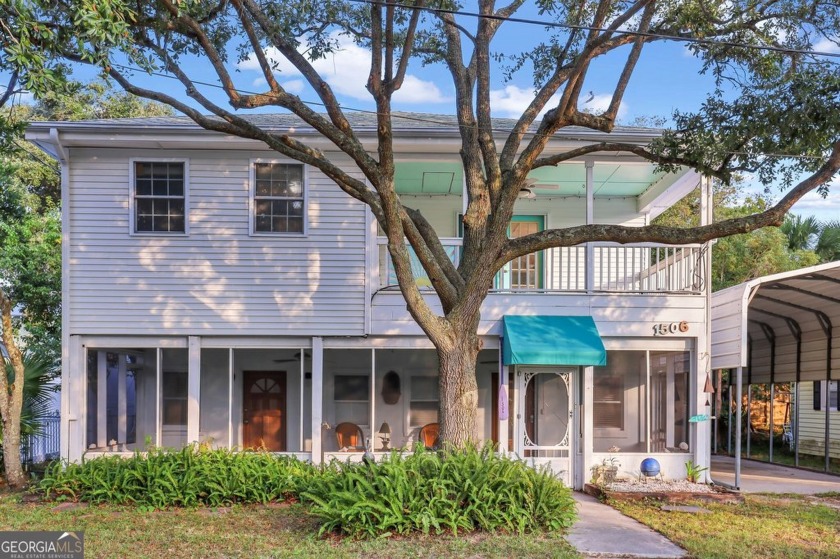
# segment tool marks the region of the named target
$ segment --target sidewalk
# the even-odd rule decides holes
[[[574,492],[573,495],[577,503],[579,519],[572,528],[567,539],[584,557],[658,558],[683,558],[686,552],[660,534],[634,520],[623,515],[611,507],[584,493]]]

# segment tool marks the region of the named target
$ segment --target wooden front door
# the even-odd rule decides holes
[[[258,448],[278,452],[286,450],[286,372],[245,371],[243,389],[243,448]]]

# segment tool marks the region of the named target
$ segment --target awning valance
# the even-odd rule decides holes
[[[594,321],[590,316],[544,316],[506,315],[503,319],[503,360],[505,365],[567,365],[606,366],[606,351]]]

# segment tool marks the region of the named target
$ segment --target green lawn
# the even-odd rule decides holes
[[[771,558],[798,559],[839,558],[840,554],[840,501],[837,493],[823,495],[818,499],[795,495],[747,495],[745,503],[740,505],[724,504],[700,504],[712,514],[693,514],[661,511],[658,503],[622,503],[614,505],[622,512],[644,523],[668,537],[698,559],[727,558]]]
[[[316,524],[301,505],[257,506],[233,507],[229,509],[178,509],[159,511],[141,511],[136,508],[115,506],[92,506],[57,512],[55,503],[21,503],[19,495],[0,495],[0,530],[84,530],[87,557],[141,557],[156,558],[189,557],[344,557],[387,558],[440,557],[501,558],[515,557],[562,558],[580,557],[560,535],[501,535],[469,534],[458,537],[449,536],[384,539],[367,542],[318,538]]]

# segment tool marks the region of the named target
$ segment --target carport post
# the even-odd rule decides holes
[[[731,368],[728,372],[728,389],[727,393],[728,407],[728,420],[727,425],[728,429],[727,438],[727,454],[732,455],[732,433],[733,429],[732,420],[732,412],[733,398],[732,389],[733,385],[732,380],[732,371]]]
[[[740,489],[741,455],[741,438],[742,404],[742,367],[739,366],[736,370],[736,393],[737,411],[737,420],[735,424],[735,437],[736,441],[735,454],[735,486],[736,490]]]

